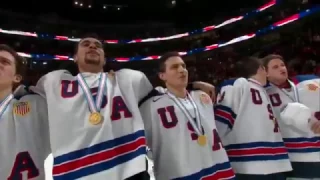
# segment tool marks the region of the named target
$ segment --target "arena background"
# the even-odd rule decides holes
[[[223,80],[234,76],[234,63],[242,57],[250,55],[261,57],[270,53],[276,53],[284,56],[289,68],[290,75],[301,74],[315,74],[320,75],[320,25],[320,6],[315,1],[305,0],[244,0],[240,1],[228,0],[218,1],[200,0],[70,0],[25,1],[11,0],[0,6],[0,43],[8,44],[15,48],[20,54],[28,59],[28,76],[23,82],[28,85],[35,84],[42,75],[53,70],[66,68],[73,73],[78,73],[72,61],[74,47],[83,34],[94,33],[99,35],[105,46],[106,58],[106,71],[111,69],[130,68],[143,71],[155,86],[159,85],[156,72],[157,60],[162,54],[168,51],[179,51],[187,63],[190,81],[201,80],[217,85]],[[50,158],[46,163],[49,168],[52,163]]]

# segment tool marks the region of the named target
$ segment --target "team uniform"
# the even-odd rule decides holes
[[[306,130],[296,128],[293,126],[289,126],[279,121],[279,123],[284,142],[288,150],[290,159],[294,170],[290,176],[302,178],[320,178],[320,171],[319,173],[320,165],[320,136],[314,134],[306,122],[303,126],[301,122],[300,127],[305,127]],[[303,75],[292,78],[292,81],[289,81],[290,87],[286,88],[279,88],[271,84],[267,87],[267,91],[270,97],[271,102],[275,110],[277,115],[281,114],[282,108],[283,110],[288,103],[298,102],[305,105],[310,108],[313,113],[320,111],[320,78],[316,76],[310,75]],[[303,120],[307,122],[307,119]]]
[[[143,122],[139,111],[138,102],[152,90],[152,86],[144,74],[133,70],[124,69],[119,71],[115,72],[114,76],[105,77],[105,73],[82,73],[75,76],[64,70],[53,71],[42,77],[38,82],[34,90],[40,93],[46,98],[48,106],[48,111],[51,147],[54,160],[53,171],[54,180],[68,179],[105,180],[105,179],[122,180],[146,171],[146,148]],[[92,109],[95,102],[100,102],[98,109]],[[89,98],[93,98],[94,102]]]
[[[48,138],[47,113],[46,104],[45,100],[39,95],[30,95],[22,96],[19,100],[12,97],[13,99],[10,102],[9,95],[1,104],[0,109],[1,114],[0,119],[0,180],[24,180],[28,179],[37,180],[45,180],[44,161],[50,152],[50,144]],[[7,103],[8,103],[6,107],[2,106]]]
[[[144,121],[147,141],[147,143],[151,150],[154,163],[154,174],[156,179],[163,180],[168,180],[173,179],[178,180],[197,180],[204,179],[211,180],[234,179],[234,173],[230,166],[228,158],[216,130],[214,119],[213,106],[210,97],[206,94],[200,91],[193,91],[185,98],[178,98],[168,92],[167,93],[155,96],[149,99],[140,106],[141,113]],[[205,136],[205,142],[199,140]]]
[[[237,175],[236,177],[240,179],[256,179],[260,180],[265,179],[285,179],[285,178],[282,172],[292,171],[287,151],[284,145],[278,126],[276,119],[274,117],[272,108],[264,88],[260,83],[252,79],[239,78],[234,80],[228,80],[220,90],[218,101],[215,110],[217,128],[230,160],[232,167]]]

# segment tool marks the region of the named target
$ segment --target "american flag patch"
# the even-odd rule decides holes
[[[31,110],[30,103],[28,102],[18,102],[20,103],[16,103],[14,106],[14,114],[21,116],[24,116],[28,114]]]

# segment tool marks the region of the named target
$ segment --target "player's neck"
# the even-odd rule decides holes
[[[12,93],[12,87],[0,87],[0,102],[2,102],[8,95]]]
[[[90,66],[88,65],[84,67],[78,66],[79,72],[80,73],[88,73],[86,72],[93,73],[98,73],[103,72],[103,68],[95,66]]]
[[[270,82],[280,88],[290,88],[291,87],[289,81],[287,80],[283,81],[276,81]]]
[[[181,98],[185,98],[187,95],[187,91],[185,87],[180,87],[182,88],[178,87],[172,87],[167,85],[167,90],[172,94],[177,97]]]
[[[250,78],[256,81],[262,86],[264,86],[266,84],[266,80],[261,77],[258,75],[253,75],[255,76],[251,76]]]

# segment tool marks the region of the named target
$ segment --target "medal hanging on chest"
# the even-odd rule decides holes
[[[199,135],[197,141],[200,146],[205,146],[207,142],[207,137],[204,135]]]
[[[98,112],[94,112],[92,113],[91,113],[89,117],[89,121],[92,125],[96,125],[100,124],[103,120],[103,119],[102,115]]]
[[[198,145],[202,146],[206,146],[207,144],[207,138],[202,128],[200,117],[201,117],[198,109],[194,101],[189,93],[188,92],[187,97],[188,101],[192,104],[194,110],[194,114],[195,118],[192,117],[192,116],[183,103],[175,96],[169,92],[167,92],[167,94],[179,108],[182,111],[186,118],[190,123],[190,124],[196,133],[197,133],[198,137],[197,141]]]
[[[103,121],[103,117],[101,113],[100,113],[104,92],[106,89],[106,83],[107,77],[105,73],[101,73],[100,76],[99,80],[99,84],[97,94],[96,99],[94,99],[89,87],[81,74],[78,74],[77,77],[79,84],[83,91],[86,98],[86,100],[88,104],[90,112],[89,119],[90,124],[95,125],[101,124]]]

